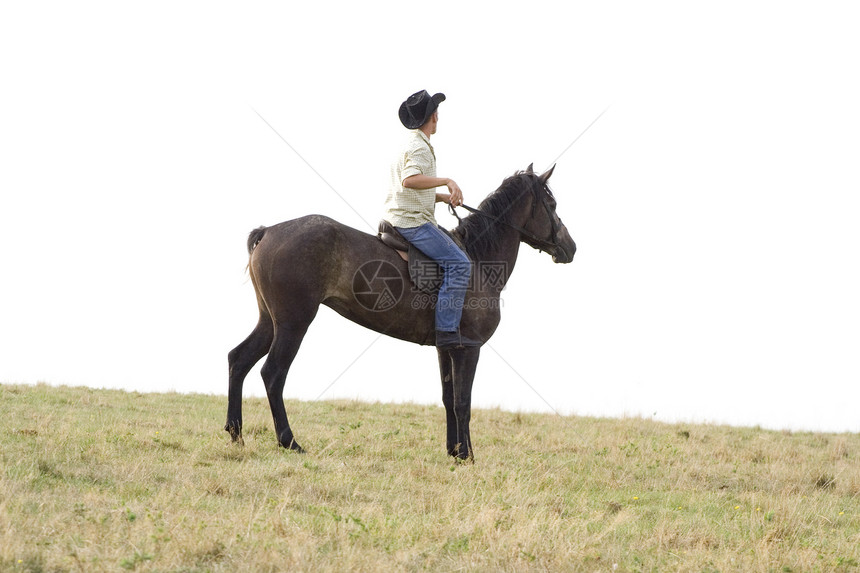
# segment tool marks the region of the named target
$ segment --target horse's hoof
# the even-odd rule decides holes
[[[294,442],[291,446],[290,449],[300,454],[304,454],[307,452],[300,445]]]
[[[224,428],[231,436],[231,441],[235,444],[239,446],[244,446],[244,441],[241,433],[241,429],[229,425]]]
[[[302,454],[306,453],[306,451],[293,439],[287,444],[279,443],[280,446],[286,449]]]
[[[457,462],[469,462],[474,463],[474,459],[473,452],[471,448],[466,449],[461,447],[461,444],[457,443],[454,447],[448,447],[448,454],[453,457],[454,457]]]

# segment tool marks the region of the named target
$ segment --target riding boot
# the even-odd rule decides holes
[[[477,347],[483,345],[482,341],[472,339],[462,335],[459,329],[456,331],[446,331],[436,330],[436,346],[439,348],[454,348]]]

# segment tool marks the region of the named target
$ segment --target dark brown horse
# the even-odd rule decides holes
[[[229,392],[226,428],[234,442],[242,443],[241,387],[248,372],[263,356],[268,355],[261,372],[271,409],[279,445],[302,452],[289,425],[282,396],[287,374],[320,304],[328,306],[346,318],[382,334],[423,345],[433,345],[435,335],[434,310],[431,298],[411,286],[407,265],[395,250],[383,244],[378,238],[317,214],[253,230],[248,239],[250,276],[256,291],[260,319],[252,333],[229,354]],[[500,322],[499,295],[515,266],[520,242],[549,253],[556,263],[571,263],[577,247],[556,213],[556,202],[546,183],[554,168],[539,176],[529,168],[508,178],[453,230],[454,237],[463,245],[474,264],[460,327],[466,337],[487,342]],[[463,459],[473,457],[469,428],[472,385],[480,351],[479,347],[438,349],[443,401],[447,417],[447,453]]]

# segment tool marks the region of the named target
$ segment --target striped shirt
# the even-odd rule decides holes
[[[422,174],[436,178],[436,162],[435,153],[428,137],[419,129],[411,130],[396,160],[391,166],[389,191],[385,201],[383,218],[396,227],[411,228],[417,227],[429,222],[435,224],[435,201],[436,188],[420,190],[407,188],[402,185],[403,180],[413,175]]]

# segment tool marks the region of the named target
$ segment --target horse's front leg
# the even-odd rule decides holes
[[[454,409],[453,366],[451,354],[449,349],[437,348],[442,388],[442,399],[446,412],[447,442],[446,446],[448,454],[453,456],[456,455],[457,435],[457,424]]]
[[[450,349],[452,372],[453,407],[456,429],[453,449],[449,438],[449,453],[460,459],[474,460],[469,428],[471,413],[471,398],[473,381],[480,353],[480,347],[469,347],[471,348]],[[450,437],[450,417],[449,419],[449,435]]]

